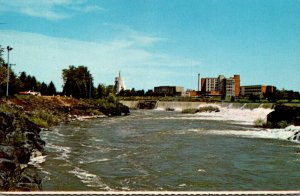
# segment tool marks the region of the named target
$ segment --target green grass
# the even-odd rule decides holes
[[[51,111],[41,110],[37,110],[39,111],[36,111],[29,116],[27,118],[32,122],[41,127],[47,128],[48,127],[52,125],[54,125],[58,123],[59,122],[59,118],[56,114],[55,116]]]
[[[5,104],[0,104],[0,112],[11,112],[14,110],[12,108]]]
[[[36,117],[32,116],[34,117],[29,117],[28,119],[35,124],[40,127],[46,128],[49,127],[49,124],[44,120],[38,117]]]

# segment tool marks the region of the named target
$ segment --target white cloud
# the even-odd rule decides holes
[[[105,10],[101,7],[96,5],[91,5],[87,4],[87,1],[79,0],[25,0],[27,1],[21,0],[0,0],[0,12],[14,12],[21,13],[28,16],[44,18],[50,20],[56,20],[68,18],[73,16],[75,12],[85,13],[92,12],[101,11]]]
[[[93,75],[95,80],[95,84],[102,83],[109,84],[113,84],[113,81],[119,70],[124,74],[125,82],[128,87],[143,88],[147,89],[159,84],[167,84],[168,78],[172,78],[172,82],[176,76],[183,77],[176,70],[177,68],[181,69],[184,67],[194,67],[199,64],[192,60],[173,56],[168,54],[162,54],[152,51],[146,47],[155,43],[159,38],[148,36],[135,32],[136,37],[129,33],[127,37],[123,35],[113,40],[99,43],[79,41],[68,39],[50,37],[38,34],[13,31],[0,31],[0,43],[5,46],[9,45],[14,48],[11,52],[10,62],[18,64],[13,68],[17,73],[23,71],[36,76],[38,80],[47,82],[54,81],[58,89],[62,84],[61,74],[62,69],[66,68],[70,65],[84,65],[88,67]]]
[[[137,31],[126,25],[115,24],[109,23],[102,24],[109,28],[118,33],[117,37],[120,39],[129,41],[139,45],[141,47],[148,47],[153,45],[158,42],[164,41],[167,39],[160,37],[159,37],[152,35],[148,35],[148,34]]]

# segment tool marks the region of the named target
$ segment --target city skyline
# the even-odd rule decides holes
[[[29,74],[36,76],[38,80],[48,83],[52,80],[60,91],[62,83],[61,74],[63,69],[71,65],[83,65],[89,68],[94,78],[94,83],[113,84],[115,76],[120,70],[128,88],[145,89],[151,89],[155,86],[167,85],[182,86],[188,89],[197,89],[197,74],[201,73],[201,77],[212,77],[216,75],[241,75],[241,85],[273,85],[280,89],[284,88],[290,90],[300,91],[300,25],[298,20],[300,16],[300,1],[296,0],[279,1],[281,0],[249,1],[227,0],[223,1],[189,0],[135,1],[120,0],[102,1],[73,1],[69,0],[59,1],[19,1],[15,0],[9,1],[0,0],[0,43],[3,47],[10,46],[14,48],[10,53],[10,62],[16,64],[12,69],[17,73],[24,71]],[[3,57],[6,61],[6,52]]]

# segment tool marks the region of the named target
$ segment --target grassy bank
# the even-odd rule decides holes
[[[79,116],[115,116],[129,113],[126,107],[119,103],[117,99],[113,98],[100,99],[96,100],[81,100],[69,97],[53,96],[44,96],[22,95],[17,95],[7,101],[3,99],[1,101],[0,112],[16,113],[26,118],[32,122],[40,127],[46,128],[50,126],[58,124],[60,122],[67,122],[76,118]]]

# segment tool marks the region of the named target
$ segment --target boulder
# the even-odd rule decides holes
[[[3,158],[12,159],[10,160],[15,159],[16,155],[16,150],[14,146],[0,146],[0,158]]]
[[[4,158],[0,158],[0,171],[7,171],[12,172],[16,169],[17,165],[16,162],[15,162],[12,160]]]
[[[300,107],[294,106],[280,105],[276,105],[273,112],[269,113],[267,116],[267,125],[276,128],[283,128],[288,125],[294,125],[299,126],[300,124]]]
[[[157,104],[157,101],[141,101],[139,102],[137,107],[139,108],[137,109],[155,109]]]

